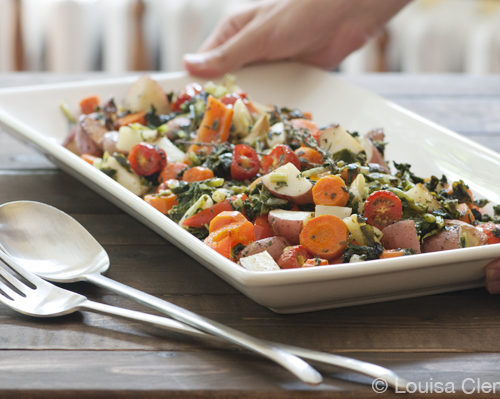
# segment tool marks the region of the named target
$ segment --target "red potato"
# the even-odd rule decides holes
[[[424,240],[422,247],[422,252],[431,252],[455,249],[466,247],[485,245],[488,239],[484,233],[475,227],[459,220],[445,220],[445,228],[439,233]]]
[[[290,200],[297,204],[305,204],[313,202],[312,193],[312,183],[304,177],[301,174],[295,165],[290,162],[282,166],[263,176],[261,180],[263,184],[271,193],[277,197]]]
[[[116,146],[118,141],[119,136],[119,132],[115,131],[109,131],[104,134],[102,142],[102,147],[103,151],[107,152],[110,154],[112,154],[116,152],[120,153],[123,151],[119,151]]]
[[[420,243],[415,226],[415,222],[412,220],[402,220],[388,226],[382,230],[383,234],[382,241],[384,248],[388,249],[409,248],[414,250],[416,254],[421,253]]]
[[[62,144],[63,146],[72,152],[76,154],[79,154],[78,147],[75,140],[77,127],[76,125],[71,128]]]
[[[305,222],[313,217],[313,213],[304,211],[293,211],[278,209],[276,209],[269,212],[268,219],[271,226],[276,235],[283,237],[288,240],[290,244],[295,245],[299,243],[299,237]]]
[[[97,119],[91,114],[89,115],[82,115],[79,120],[76,126],[75,140],[79,154],[88,154],[96,156],[102,156],[102,141],[107,130],[102,121]]]
[[[166,94],[162,87],[154,80],[147,76],[143,76],[132,84],[127,91],[123,100],[123,106],[128,110],[135,112],[149,112],[153,106],[158,114],[165,114],[171,112],[171,107]]]
[[[377,164],[387,173],[391,173],[385,161],[384,157],[376,147],[372,141],[382,141],[385,139],[385,135],[382,129],[375,129],[365,134],[362,141],[365,150],[367,155],[367,162]]]
[[[188,118],[184,116],[180,115],[169,121],[166,124],[167,129],[166,134],[169,139],[173,139],[174,137],[174,132],[175,132],[183,127],[188,126],[191,124],[191,120]]]
[[[254,242],[246,246],[240,253],[240,257],[247,257],[261,252],[266,251],[270,254],[275,261],[277,261],[286,247],[290,246],[290,243],[283,237],[275,236],[262,239]]]

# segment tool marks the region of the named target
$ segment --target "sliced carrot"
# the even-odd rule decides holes
[[[302,113],[305,119],[312,120],[312,113],[310,112],[304,112]]]
[[[83,154],[79,157],[91,165],[93,165],[95,160],[98,159],[99,159],[99,157],[89,154]]]
[[[242,213],[238,211],[231,210],[229,211],[224,211],[215,216],[210,223],[209,228],[209,233],[215,232],[226,226],[231,224],[235,225],[244,223],[248,221]]]
[[[313,166],[318,166],[323,163],[323,156],[316,150],[310,147],[302,146],[295,150],[295,152],[299,158],[301,165],[301,169],[315,167]]]
[[[126,115],[118,119],[117,123],[119,127],[126,126],[127,126],[133,123],[137,123],[142,125],[146,125],[146,121],[145,117],[146,113],[147,112],[142,111],[138,112]]]
[[[475,218],[471,210],[467,205],[466,203],[461,203],[457,205],[457,209],[459,213],[459,220],[471,224],[475,221]]]
[[[212,237],[209,235],[204,241],[208,246],[216,251],[220,254],[229,259],[232,259],[232,254],[231,237],[227,236],[220,240],[216,241],[214,241]]]
[[[333,259],[337,257],[343,252],[346,247],[349,233],[347,227],[341,219],[332,215],[321,215],[308,220],[305,224],[299,236],[300,242],[309,252],[315,256],[327,259]]]
[[[318,142],[319,138],[321,131],[318,127],[316,123],[309,119],[302,118],[299,118],[295,119],[291,119],[290,122],[293,126],[300,129],[307,129]]]
[[[227,141],[231,125],[233,113],[233,109],[226,107],[223,103],[211,96],[208,96],[205,112],[199,128],[197,132],[197,138],[199,142],[206,143],[221,143]]]
[[[275,236],[275,234],[269,223],[268,218],[268,214],[264,214],[266,215],[261,215],[256,218],[254,222],[254,230],[255,240],[258,240],[270,237]]]
[[[349,192],[342,178],[336,175],[330,175],[320,178],[312,188],[313,202],[317,205],[345,206],[349,199]]]
[[[165,214],[174,206],[177,205],[177,196],[174,194],[166,194],[168,195],[160,194],[148,194],[144,196],[144,200],[149,204],[162,213]]]
[[[188,166],[186,163],[178,162],[171,162],[166,165],[160,173],[158,177],[158,182],[161,183],[171,179],[179,179],[180,176],[182,171],[188,168]]]
[[[328,265],[329,263],[327,259],[326,259],[315,257],[316,258],[311,258],[306,260],[302,265],[302,267],[308,267],[321,266]]]
[[[82,113],[85,114],[89,114],[95,112],[96,108],[99,106],[100,102],[100,98],[97,96],[90,96],[81,100],[79,104]]]
[[[216,249],[217,243],[222,241],[224,242],[229,239],[230,247],[232,250],[237,244],[247,245],[254,241],[254,225],[246,219],[243,214],[237,211],[224,211],[215,217],[210,223],[209,231],[210,233],[205,242],[213,248]],[[229,252],[229,258],[233,258],[230,250]],[[223,250],[227,253],[225,245]]]
[[[404,250],[402,249],[384,249],[381,255],[380,254],[380,259],[384,259],[397,257],[404,256]]]
[[[213,171],[207,168],[196,166],[198,167],[193,167],[185,171],[182,176],[182,180],[188,182],[192,182],[201,181],[213,178],[215,176],[214,175]]]

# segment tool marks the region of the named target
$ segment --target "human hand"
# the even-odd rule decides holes
[[[394,15],[411,0],[266,0],[260,1],[222,21],[203,45],[198,54],[185,54],[184,59],[185,67],[191,74],[202,77],[214,77],[254,62],[290,59],[330,69],[336,66],[349,54],[360,47]]]
[[[485,285],[487,290],[492,294],[500,294],[500,259],[496,259],[488,264],[485,269]]]

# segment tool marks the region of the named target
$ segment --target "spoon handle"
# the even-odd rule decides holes
[[[173,318],[181,322],[215,336],[222,338],[259,354],[272,360],[288,370],[293,374],[306,383],[315,385],[321,383],[322,379],[321,375],[307,363],[298,357],[266,341],[256,338],[227,326],[194,313],[188,310],[171,303],[110,279],[100,274],[90,274],[85,276],[86,280],[100,286],[123,295],[145,305],[164,313]],[[140,321],[146,321],[142,315]],[[91,303],[95,311],[95,303]]]

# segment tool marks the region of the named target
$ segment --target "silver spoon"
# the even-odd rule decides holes
[[[183,329],[186,334],[206,337],[207,335],[199,330],[209,333],[262,354],[262,344],[269,345],[304,358],[354,371],[371,377],[384,379],[389,386],[401,388],[405,386],[405,381],[390,370],[374,364],[343,356],[260,340],[189,311],[171,303],[110,279],[101,274],[108,269],[110,264],[108,256],[103,247],[92,237],[88,231],[69,215],[49,205],[31,201],[16,201],[0,205],[0,248],[13,258],[17,264],[47,280],[63,283],[81,281],[87,281],[125,296],[166,314],[181,322],[173,322],[172,329],[181,333]],[[319,383],[321,378],[316,371],[317,376],[311,375],[310,379]]]
[[[100,274],[109,268],[109,258],[103,247],[74,219],[56,208],[42,203],[27,201],[17,201],[0,205],[0,247],[16,264],[45,279],[57,282],[89,281],[122,294],[161,311],[181,322],[255,352],[279,364],[304,382],[315,385],[321,383],[322,375],[300,358],[277,346],[196,314],[178,306],[112,280]]]

